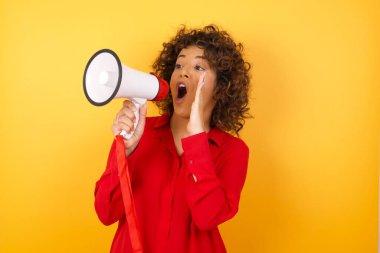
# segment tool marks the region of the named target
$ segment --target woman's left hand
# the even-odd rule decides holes
[[[195,98],[191,108],[190,119],[187,126],[187,131],[189,135],[194,135],[205,131],[204,121],[204,117],[202,107],[203,109],[202,102],[203,102],[201,94],[202,89],[205,83],[204,81],[205,79],[206,72],[204,72],[200,77],[198,83]]]

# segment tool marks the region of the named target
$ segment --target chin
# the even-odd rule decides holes
[[[178,108],[174,107],[174,110],[173,115],[175,115],[179,117],[186,118],[190,118],[190,111],[185,109],[186,108]]]

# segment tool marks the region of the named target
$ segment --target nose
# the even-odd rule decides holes
[[[181,77],[189,78],[189,75],[187,69],[184,67],[182,68],[180,73]]]

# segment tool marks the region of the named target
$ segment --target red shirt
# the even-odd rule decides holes
[[[214,253],[227,252],[217,226],[237,214],[240,195],[246,176],[249,150],[243,141],[224,132],[217,128],[212,128],[208,134],[204,132],[182,139],[183,154],[178,156],[169,124],[169,118],[165,116],[147,118],[144,133],[136,149],[128,158],[129,170],[137,215],[142,235],[144,253]],[[112,253],[128,253],[132,252],[129,236],[128,227],[126,223],[115,155],[115,143],[113,143],[108,160],[106,170],[96,184],[95,195],[95,207],[98,217],[106,226],[119,221],[118,228],[113,241],[111,249]]]

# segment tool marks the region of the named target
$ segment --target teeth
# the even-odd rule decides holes
[[[185,85],[181,83],[180,85],[179,83],[179,87],[184,88],[182,87],[187,87]]]

